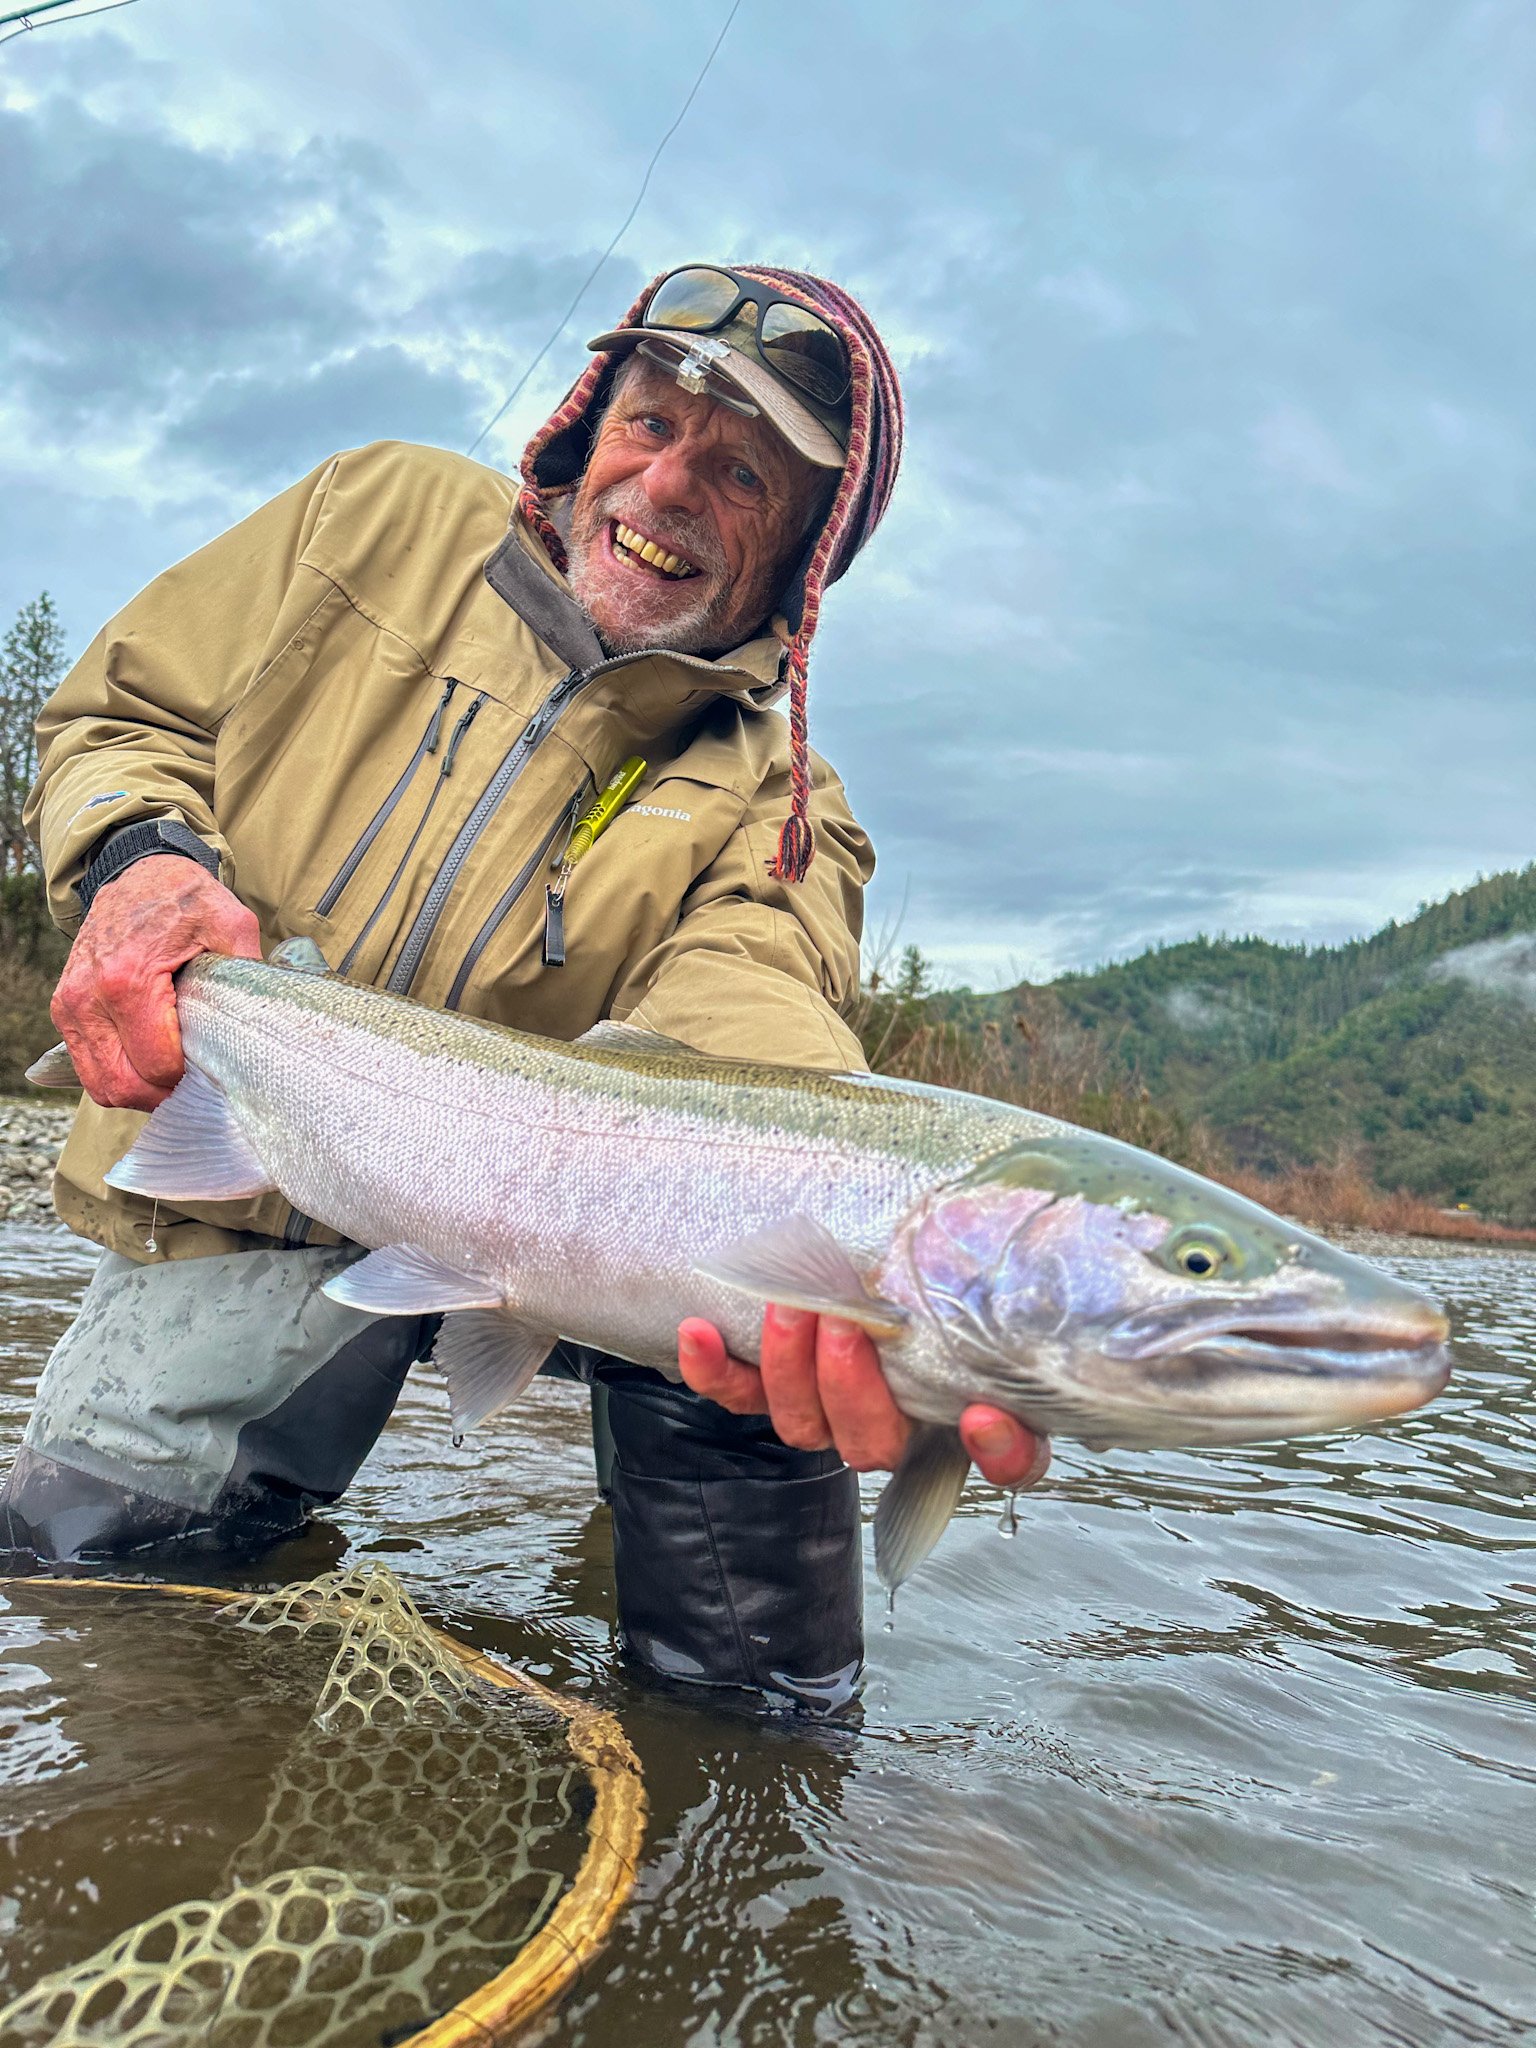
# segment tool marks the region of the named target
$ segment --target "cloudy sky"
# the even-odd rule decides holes
[[[812,735],[841,771],[882,855],[872,920],[931,951],[950,978],[987,983],[1094,962],[1205,929],[1326,940],[1365,930],[1485,871],[1533,858],[1536,241],[1536,11],[1524,0],[1018,0],[944,8],[922,0],[745,1],[633,224],[537,376],[480,453],[505,468],[646,273],[696,258],[790,262],[837,277],[862,296],[892,342],[910,397],[909,457],[892,516],[827,608],[812,670]],[[98,19],[16,36],[0,54],[0,623],[46,585],[77,647],[145,580],[337,448],[388,435],[465,448],[536,353],[618,223],[727,13],[729,0],[519,6],[507,0],[143,0]]]

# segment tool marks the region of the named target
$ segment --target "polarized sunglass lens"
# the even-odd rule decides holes
[[[719,324],[741,294],[735,282],[721,272],[702,267],[685,269],[663,280],[651,298],[644,315],[645,325],[706,332]]]
[[[822,403],[836,404],[846,395],[850,379],[846,354],[840,337],[815,314],[780,301],[763,312],[759,332],[760,348],[776,370]]]

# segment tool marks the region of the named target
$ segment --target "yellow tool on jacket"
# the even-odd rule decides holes
[[[546,915],[543,951],[544,964],[557,967],[565,963],[563,915],[564,896],[573,867],[584,856],[635,791],[646,772],[647,763],[640,757],[630,757],[618,768],[574,826],[565,847],[551,859],[550,866],[558,871],[554,881],[546,887]]]

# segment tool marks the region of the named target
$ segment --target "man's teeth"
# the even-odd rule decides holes
[[[621,522],[614,522],[614,543],[625,551],[670,576],[680,578],[690,576],[697,572],[690,563],[664,550]]]

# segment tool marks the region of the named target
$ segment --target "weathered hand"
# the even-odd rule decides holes
[[[86,1093],[103,1106],[149,1110],[165,1099],[184,1071],[172,976],[186,961],[205,951],[260,958],[257,918],[198,863],[178,855],[157,854],[137,862],[98,892],[75,940],[50,1006],[53,1019],[65,1040]]]
[[[753,1367],[729,1357],[718,1329],[701,1318],[688,1318],[679,1327],[679,1365],[686,1385],[735,1413],[768,1413],[782,1442],[800,1449],[836,1448],[847,1464],[860,1471],[896,1468],[913,1426],[897,1407],[885,1382],[874,1342],[858,1325],[828,1316],[771,1306],[764,1313],[761,1366]],[[989,1483],[1015,1489],[1035,1484],[1047,1469],[1051,1446],[1002,1410],[984,1403],[966,1408],[958,1424],[964,1446]]]

